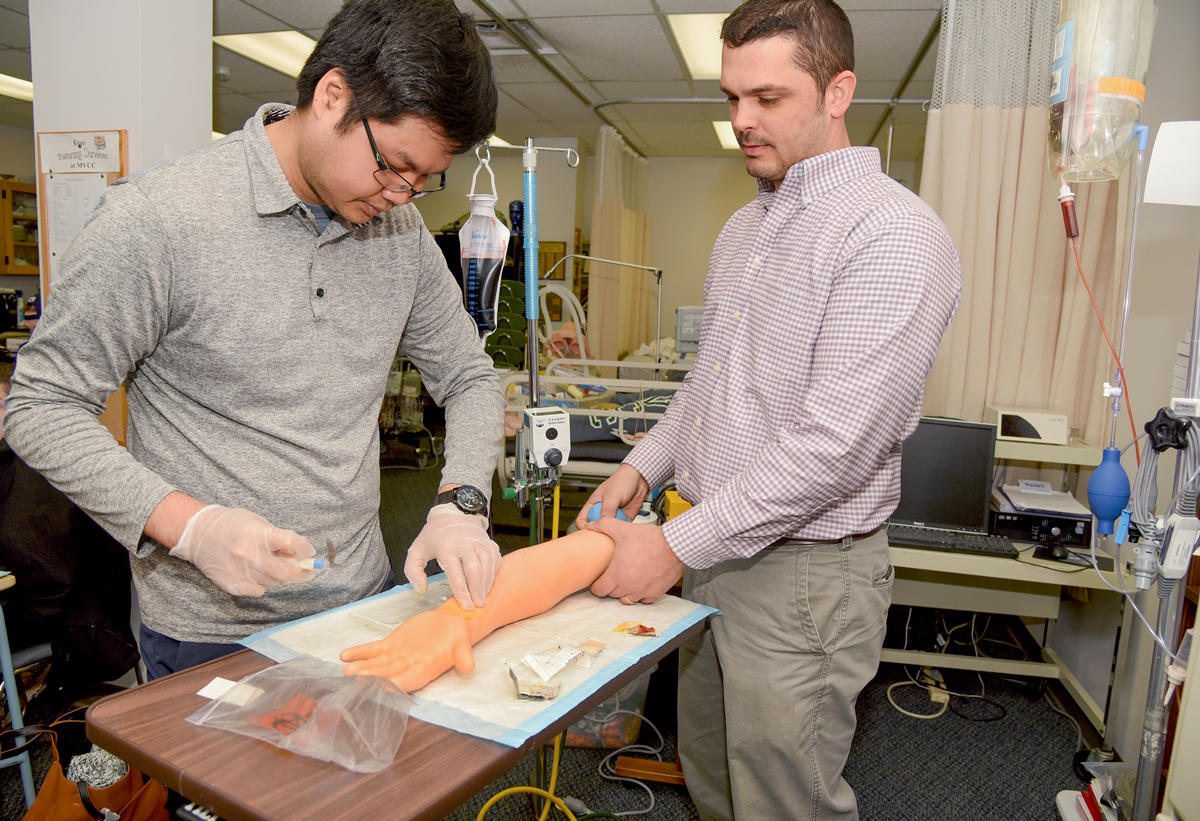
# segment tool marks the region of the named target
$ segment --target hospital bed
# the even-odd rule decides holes
[[[598,441],[572,441],[570,457],[562,472],[562,479],[585,485],[595,485],[612,474],[636,442],[631,432],[661,418],[661,412],[596,406],[613,403],[620,395],[629,394],[650,397],[670,397],[683,383],[666,378],[670,373],[681,374],[692,369],[694,362],[662,363],[635,361],[556,359],[546,365],[544,374],[539,376],[539,391],[542,395],[542,405],[554,405],[566,411],[572,418],[585,417],[597,420],[596,428],[607,428],[607,420],[615,419],[614,434]],[[526,371],[515,371],[501,377],[506,399],[506,411],[520,415],[528,405],[529,376]],[[515,472],[515,439],[509,436],[499,458],[498,473],[502,486],[510,486]],[[647,373],[649,378],[612,378],[595,375],[599,369]],[[583,391],[582,397],[571,395]]]

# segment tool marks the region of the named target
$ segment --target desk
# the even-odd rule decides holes
[[[471,737],[411,718],[393,766],[375,774],[359,774],[331,764],[281,751],[263,742],[228,732],[197,727],[184,720],[206,701],[194,693],[216,676],[237,681],[272,664],[268,658],[246,650],[102,699],[89,708],[86,715],[88,738],[192,801],[209,808],[228,821],[300,821],[304,819],[363,821],[386,818],[390,821],[433,821],[444,817],[696,633],[706,623],[702,619],[623,672],[556,723],[517,749]]]
[[[1064,565],[1030,558],[1032,545],[1018,543],[1022,560],[892,546],[891,554],[896,576],[892,606],[912,606],[1015,615],[1026,618],[1047,620],[1051,625],[1058,616],[1062,588],[1108,589],[1092,569],[1084,568],[1077,572],[1063,572]],[[1059,679],[1101,734],[1105,729],[1106,713],[1053,650],[1043,646],[1043,661],[1016,661],[884,648],[881,660],[885,662]],[[1125,641],[1117,641],[1116,676],[1120,676],[1124,665]],[[1132,610],[1124,609],[1120,636],[1126,635],[1131,625]],[[1134,590],[1133,575],[1127,572],[1122,578],[1127,589]],[[1113,586],[1120,587],[1115,571],[1103,575]]]

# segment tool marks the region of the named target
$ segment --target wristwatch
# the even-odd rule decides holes
[[[436,499],[437,504],[452,502],[460,510],[465,513],[487,516],[487,498],[480,489],[467,485],[463,485],[456,488],[439,493]]]

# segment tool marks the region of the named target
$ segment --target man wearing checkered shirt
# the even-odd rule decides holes
[[[920,199],[881,173],[877,149],[850,146],[844,118],[855,88],[853,36],[845,13],[829,0],[748,0],[725,20],[721,83],[749,174],[758,180],[758,196],[730,219],[716,241],[705,286],[704,318],[695,366],[664,416],[587,503],[603,502],[603,518],[590,526],[615,539],[615,559],[591,591],[631,604],[654,601],[684,574],[684,596],[722,611],[681,651],[679,691],[680,754],[689,790],[704,819],[856,819],[856,797],[841,775],[855,730],[854,700],[878,669],[893,578],[884,524],[898,502],[901,444],[918,424],[925,378],[961,293],[958,257],[940,219]],[[660,527],[621,523],[613,517],[618,506],[632,517],[649,490],[672,478],[692,508]]]

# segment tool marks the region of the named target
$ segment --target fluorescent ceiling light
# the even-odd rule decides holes
[[[29,102],[33,102],[33,83],[6,75],[0,74],[0,95],[6,96]]]
[[[493,134],[487,139],[486,144],[490,146],[513,147],[512,144]]]
[[[668,22],[682,54],[692,79],[700,80],[720,79],[722,44],[720,33],[722,23],[728,15],[724,13],[714,14],[676,14],[668,15]]]
[[[213,42],[220,46],[291,77],[297,77],[316,45],[316,41],[298,31],[288,30],[262,33],[213,36]]]
[[[726,149],[737,150],[740,148],[729,120],[720,120],[712,122],[713,127],[719,139],[722,148]]]
[[[215,141],[220,139],[227,135],[219,132],[214,131],[211,132],[212,140]]]

